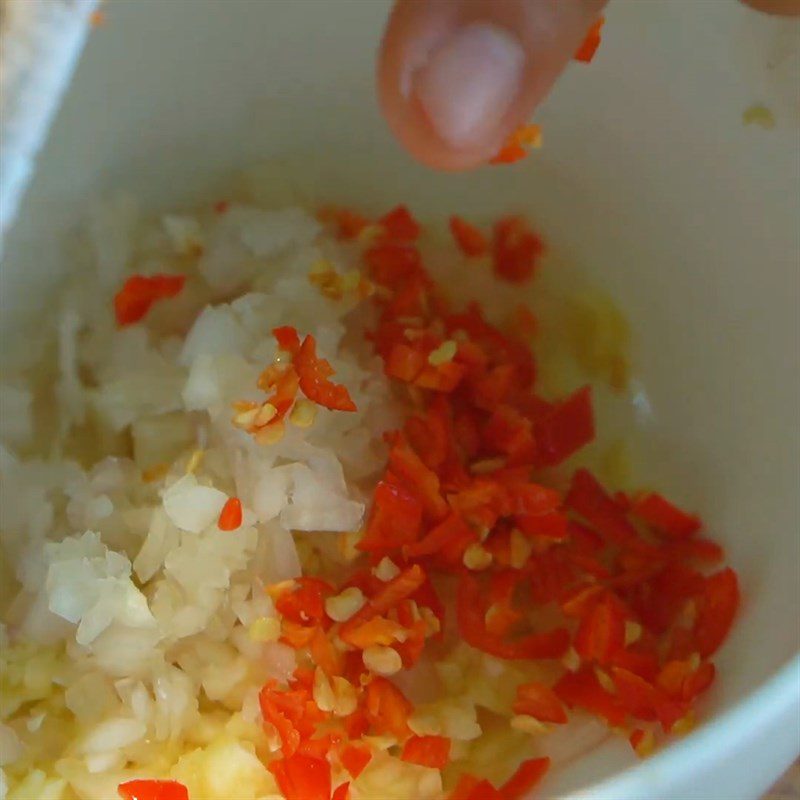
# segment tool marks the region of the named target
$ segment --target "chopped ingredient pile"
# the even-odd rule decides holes
[[[290,308],[247,294],[204,335],[191,320],[179,362],[190,368],[179,384],[185,408],[178,423],[172,400],[159,409],[176,426],[190,421],[206,431],[194,444],[136,478],[130,460],[115,460],[114,470],[128,470],[116,489],[110,474],[94,469],[98,492],[90,509],[72,499],[71,521],[103,530],[63,544],[44,542],[48,594],[27,590],[58,618],[55,650],[36,650],[30,611],[17,615],[8,630],[20,654],[13,670],[26,676],[28,658],[52,659],[45,691],[20,689],[22,678],[4,677],[4,729],[29,751],[27,777],[13,770],[8,800],[16,800],[35,768],[56,799],[97,797],[113,783],[124,800],[199,800],[251,782],[260,794],[289,800],[365,800],[367,798],[520,800],[542,783],[570,734],[588,747],[606,735],[624,735],[642,758],[673,734],[688,733],[699,701],[716,678],[712,659],[728,634],[739,603],[737,577],[698,519],[655,491],[619,492],[570,460],[596,438],[591,387],[578,385],[564,398],[541,394],[532,346],[539,321],[525,305],[517,309],[512,325],[491,322],[480,303],[457,304],[425,263],[421,225],[401,206],[374,221],[346,208],[318,214],[336,250],[361,262],[350,271],[318,258],[301,281],[288,280]],[[490,231],[454,216],[449,223],[463,271],[492,269],[497,281],[521,287],[534,276],[545,253],[543,241],[520,216],[500,219]],[[147,347],[143,325],[169,327],[198,279],[191,270],[128,276],[113,301],[117,328],[137,347]],[[60,748],[36,738],[33,718],[75,715],[82,737]],[[67,564],[101,577],[100,600],[66,606],[72,587],[58,588]],[[170,228],[184,264],[204,258],[205,243],[190,224]],[[256,372],[229,354],[247,326],[256,331],[252,353],[274,353]],[[98,645],[116,629],[119,649],[131,635],[134,663],[119,663]],[[226,202],[209,213],[224,222],[237,213],[256,253],[262,232],[247,228],[249,217]],[[210,272],[219,296],[238,297],[244,284]],[[142,630],[164,659],[153,669],[140,648]],[[91,685],[74,689],[85,676],[98,675],[111,695],[93,698]],[[324,427],[343,468],[312,437]],[[168,376],[169,344],[149,369]],[[368,371],[342,356],[347,336]],[[150,531],[135,548],[125,531],[135,525]],[[170,705],[166,717],[156,705],[171,694],[189,707]],[[102,741],[104,724],[120,741],[108,753]],[[174,428],[155,428],[160,453]],[[339,315],[316,325],[328,305]],[[201,688],[179,688],[199,673]]]

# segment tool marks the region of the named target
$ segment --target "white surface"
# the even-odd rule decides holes
[[[33,171],[36,156],[45,138],[62,95],[68,83],[85,40],[90,16],[99,0],[3,0],[2,28],[0,32],[0,237],[12,222],[22,195]]]
[[[303,197],[333,197],[383,207],[403,199],[422,215],[458,210],[469,216],[520,207],[529,211],[556,248],[583,265],[628,309],[639,340],[639,373],[653,401],[656,423],[646,432],[653,452],[642,482],[659,484],[702,513],[741,574],[745,601],[743,613],[718,662],[722,677],[709,697],[705,724],[690,737],[640,765],[623,740],[612,740],[548,781],[550,795],[611,800],[754,800],[800,752],[799,536],[800,370],[797,357],[800,284],[797,26],[759,17],[724,0],[616,1],[609,16],[604,47],[591,67],[574,66],[540,116],[546,145],[528,164],[462,176],[432,175],[399,152],[378,116],[372,84],[373,55],[387,6],[362,0],[251,2],[247,0],[117,0],[108,6],[109,25],[93,34],[11,238],[0,284],[1,322],[7,330],[32,316],[63,263],[57,241],[79,215],[82,203],[120,186],[164,207],[199,196],[233,168],[270,155],[298,165],[290,183]],[[742,126],[741,113],[754,102],[766,102],[777,118],[775,131]]]

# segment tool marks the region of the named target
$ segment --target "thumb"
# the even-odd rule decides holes
[[[433,167],[453,170],[466,169],[485,162],[497,152],[508,135],[527,120],[569,62],[607,0],[397,0],[382,43],[378,71],[378,93],[383,112],[394,133],[415,157]]]

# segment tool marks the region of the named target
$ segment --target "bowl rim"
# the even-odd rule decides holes
[[[608,778],[562,796],[563,800],[598,800],[603,797],[618,800],[637,800],[643,797],[651,797],[654,789],[665,792],[678,787],[679,783],[715,767],[715,762],[727,754],[734,754],[749,743],[773,729],[778,719],[794,706],[800,707],[800,650],[761,684],[732,707],[659,753]],[[656,773],[660,776],[656,785],[653,777]]]

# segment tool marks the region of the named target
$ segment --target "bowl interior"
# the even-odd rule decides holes
[[[800,449],[800,376],[797,353],[799,175],[796,29],[725,3],[619,1],[610,11],[603,50],[591,66],[574,65],[538,117],[545,129],[545,148],[523,165],[462,175],[436,175],[416,165],[400,152],[379,118],[372,83],[374,53],[388,6],[380,2],[339,0],[335,3],[181,0],[143,5],[135,0],[110,2],[107,25],[94,32],[8,244],[0,294],[2,330],[7,334],[28,319],[64,267],[59,242],[89,201],[122,187],[156,208],[185,203],[208,192],[234,169],[265,158],[282,158],[288,179],[274,193],[387,207],[402,200],[423,216],[451,212],[486,216],[510,209],[528,212],[564,259],[580,265],[628,311],[637,339],[636,371],[655,412],[645,431],[650,455],[642,478],[702,512],[714,537],[724,542],[744,584],[745,610],[718,662],[723,676],[708,702],[709,717],[730,710],[796,655],[798,644],[798,453]],[[601,747],[552,782],[553,793],[565,793],[606,778],[634,763],[627,747],[615,740]],[[778,123],[773,131],[742,125],[742,111],[756,101],[768,103]]]

